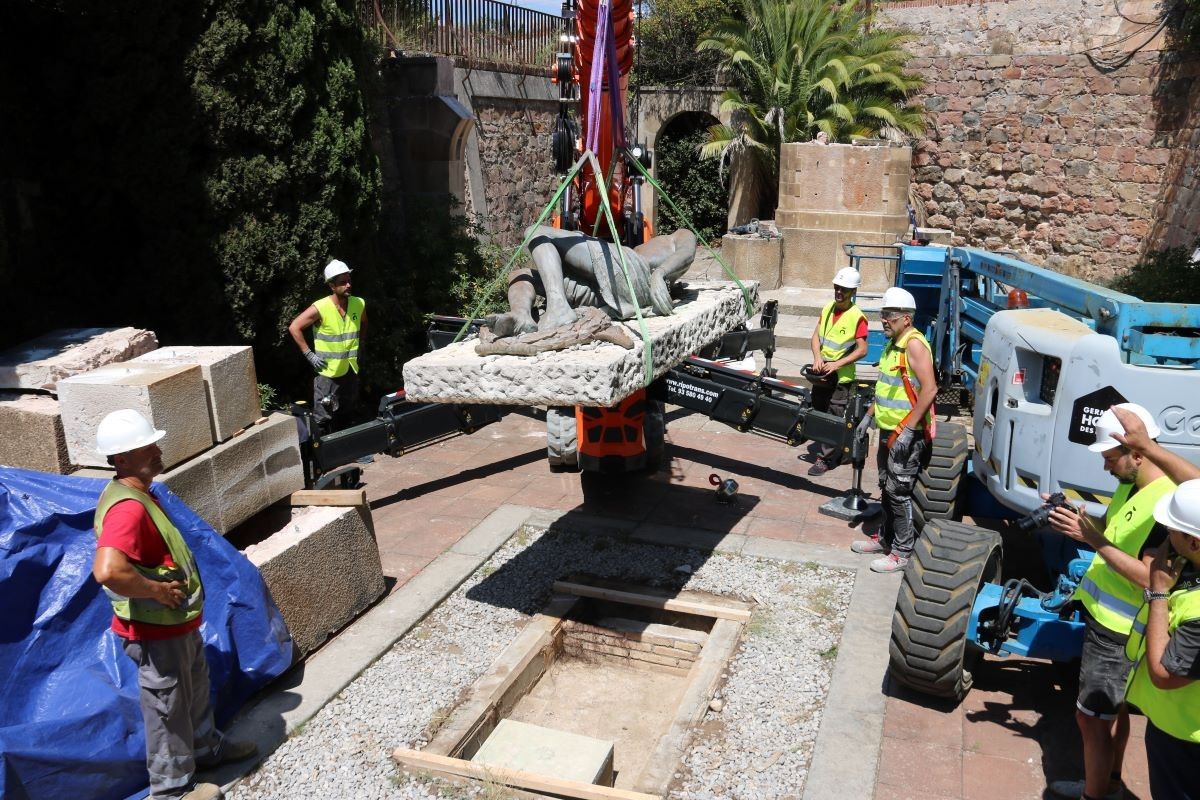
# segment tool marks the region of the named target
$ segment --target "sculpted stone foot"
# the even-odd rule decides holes
[[[565,300],[553,303],[548,297],[546,310],[541,316],[537,326],[537,330],[544,331],[572,324],[578,319],[576,313]]]
[[[506,313],[496,315],[488,318],[487,325],[495,336],[500,337],[514,336],[538,330],[538,326],[530,314],[524,311],[511,311]]]

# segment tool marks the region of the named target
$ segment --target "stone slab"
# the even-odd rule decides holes
[[[359,509],[354,507],[309,507],[295,508],[291,522],[262,542],[249,547],[243,552],[258,568],[290,631],[299,657],[307,654],[364,611],[385,592],[385,585],[377,546]]]
[[[133,361],[173,365],[195,365],[200,367],[206,391],[212,437],[215,442],[225,442],[235,433],[261,417],[260,400],[252,348],[248,346],[181,346],[161,348],[139,356]]]
[[[163,452],[164,467],[168,469],[212,446],[213,442],[209,426],[207,402],[201,371],[198,366],[176,366],[131,362],[107,366],[60,380],[57,385],[69,457],[73,463],[83,466],[107,466],[107,459],[96,451],[96,429],[101,420],[110,412],[127,408],[138,410],[156,427],[167,432],[158,444]]]
[[[463,341],[410,360],[404,366],[405,395],[412,401],[463,403],[489,403],[519,405],[579,405],[597,407],[612,407],[644,385],[643,345],[636,321],[622,323],[636,343],[631,351],[614,344],[596,342],[530,357],[500,355],[480,356],[474,352],[475,339]],[[671,317],[646,317],[654,365],[653,374],[657,378],[705,345],[749,318],[743,293],[731,282],[687,283]],[[753,307],[757,307],[758,283],[744,282]]]
[[[471,759],[472,762],[492,767],[520,770],[554,778],[592,784],[612,785],[612,776],[614,746],[612,742],[503,718]]]
[[[57,474],[68,474],[72,469],[61,418],[59,402],[50,395],[0,392],[0,464]]]
[[[15,389],[37,389],[54,391],[59,380],[89,371],[108,364],[128,360],[158,348],[157,338],[151,331],[127,327],[123,328],[84,328],[56,330],[11,348],[0,353],[0,388]]]

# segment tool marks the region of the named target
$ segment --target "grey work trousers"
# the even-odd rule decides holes
[[[199,631],[192,631],[184,635],[168,639],[124,642],[125,653],[137,663],[141,708],[144,720],[148,771],[152,798],[180,798],[191,784],[196,767],[196,759],[214,756],[220,743],[220,735],[214,724],[209,695],[210,685],[208,668]]]
[[[880,535],[882,543],[898,556],[908,558],[915,544],[916,535],[912,517],[912,496],[918,474],[928,464],[931,454],[929,443],[925,439],[922,431],[916,431],[907,456],[902,461],[894,458],[886,442],[893,431],[880,429],[879,434],[879,443],[876,462],[878,470],[882,504],[883,520]]]
[[[853,382],[830,384],[814,383],[811,390],[811,399],[812,405],[815,410],[832,414],[838,416],[843,416],[846,409],[853,397]],[[832,468],[842,464],[842,450],[831,445],[823,444],[820,448],[820,458],[824,459],[827,465]]]
[[[314,378],[313,390],[314,394],[313,407],[313,415],[323,434],[327,434],[352,426],[359,396],[359,375],[351,369],[344,375],[334,378],[319,375]]]

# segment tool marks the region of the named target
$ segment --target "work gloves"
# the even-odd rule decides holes
[[[906,426],[900,428],[896,438],[890,449],[890,453],[896,461],[901,462],[906,460],[911,450],[914,438],[914,430]]]
[[[868,437],[870,433],[870,429],[873,421],[873,415],[867,414],[861,420],[856,427],[855,433],[857,438]]]
[[[325,369],[327,365],[325,360],[318,355],[315,351],[310,350],[304,353],[304,355],[307,360],[312,366],[315,372],[319,373]]]

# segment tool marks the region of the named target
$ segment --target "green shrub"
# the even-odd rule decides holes
[[[1200,245],[1200,237],[1189,246],[1178,246],[1150,252],[1128,273],[1113,280],[1110,286],[1119,291],[1136,296],[1145,301],[1172,303],[1200,303],[1200,262],[1193,260],[1192,255]]]
[[[727,210],[728,178],[721,179],[718,161],[698,158],[698,147],[708,139],[706,115],[697,115],[691,120],[682,120],[671,125],[658,140],[656,156],[659,180],[663,188],[705,241],[709,241],[723,234],[726,228]],[[659,221],[657,233],[668,233],[676,228],[685,227],[684,223],[661,198],[658,207]]]

